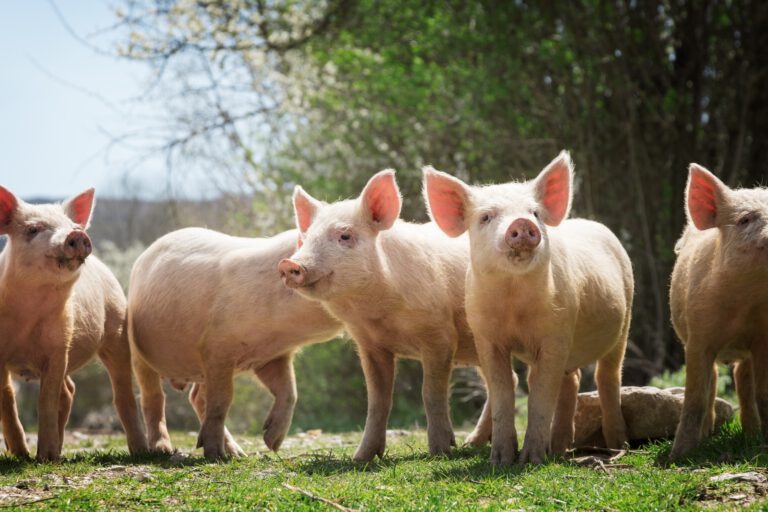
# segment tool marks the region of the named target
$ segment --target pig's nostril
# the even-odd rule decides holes
[[[295,269],[293,269],[289,272],[295,276],[301,275],[300,274],[299,270]]]
[[[512,238],[517,238],[519,235],[518,230],[517,232],[516,230],[512,232],[511,235]]]

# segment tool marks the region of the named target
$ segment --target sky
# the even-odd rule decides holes
[[[143,64],[98,54],[70,34],[48,0],[0,1],[4,13],[0,17],[0,54],[4,62],[0,72],[0,184],[22,198],[71,196],[94,185],[98,194],[115,197],[124,193],[121,184],[129,162],[135,162],[136,155],[110,144],[111,136],[124,134],[136,126],[135,119],[150,107],[132,100],[141,95],[149,78],[148,68]],[[112,4],[104,0],[56,0],[56,5],[69,26],[80,36],[107,50],[114,50],[114,35],[93,34],[115,23]],[[163,187],[163,164],[157,157],[130,169],[130,179],[150,190]]]

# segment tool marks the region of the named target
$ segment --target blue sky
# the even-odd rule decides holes
[[[150,107],[129,100],[141,94],[149,75],[145,65],[97,54],[70,35],[47,0],[3,1],[3,14],[0,18],[0,53],[4,62],[0,74],[0,184],[22,197],[47,196],[62,197],[71,195],[91,186],[97,187],[97,194],[114,197],[122,192],[120,184],[127,163],[135,157],[125,150],[107,151],[111,139],[105,132],[120,135],[136,125],[135,118]],[[115,23],[112,4],[96,0],[56,0],[59,10],[75,32],[108,50],[114,49],[114,35],[88,36]],[[163,166],[157,160],[144,163],[131,171],[131,179],[151,189],[162,182]]]

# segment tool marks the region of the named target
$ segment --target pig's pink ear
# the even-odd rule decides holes
[[[321,203],[308,194],[300,185],[296,185],[293,195],[293,201],[296,219],[296,223],[299,230],[303,235],[308,230],[317,211],[321,205]]]
[[[551,226],[557,226],[568,216],[571,205],[572,196],[573,164],[569,153],[564,150],[544,169],[534,181],[534,187],[538,202],[542,205],[541,219],[544,223]]]
[[[395,178],[395,170],[387,169],[376,174],[369,180],[361,195],[361,204],[362,212],[376,230],[385,230],[391,228],[399,216],[401,207],[401,198]]]
[[[435,170],[432,166],[427,166],[422,169],[423,177],[423,191],[430,217],[444,233],[452,237],[457,237],[466,231],[466,212],[471,192],[470,188],[462,181],[445,173]]]
[[[693,163],[689,167],[689,176],[686,193],[687,212],[692,223],[700,230],[716,227],[718,223],[718,209],[722,206],[728,187],[712,173],[700,165]]]
[[[17,208],[18,204],[17,198],[9,191],[0,185],[0,234],[6,234],[8,231],[8,227],[12,219],[13,214]]]
[[[67,216],[74,222],[79,225],[84,229],[88,228],[92,212],[95,202],[95,188],[90,188],[80,194],[66,201],[62,205]]]

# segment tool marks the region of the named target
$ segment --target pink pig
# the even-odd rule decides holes
[[[493,420],[491,463],[510,464],[517,458],[517,436],[514,422],[515,380],[510,355],[528,364],[529,399],[528,424],[520,462],[541,463],[548,455],[563,453],[574,439],[574,415],[581,368],[597,360],[596,380],[603,414],[603,430],[608,447],[619,448],[626,440],[625,425],[620,406],[621,370],[629,328],[634,284],[630,259],[615,236],[602,224],[586,220],[566,220],[571,206],[573,170],[569,153],[563,152],[532,181],[472,188],[455,178],[430,168],[424,168],[424,189],[431,216],[446,234],[455,237],[469,231],[471,259],[466,288],[467,318],[472,329],[488,386]]]
[[[677,259],[672,276],[670,298],[673,325],[685,348],[686,372],[686,388],[684,405],[670,458],[682,457],[697,446],[701,439],[710,435],[714,427],[717,372],[716,360],[735,363],[734,378],[740,405],[741,424],[747,434],[768,436],[768,188],[731,189],[706,169],[691,163],[686,194],[686,206],[689,222],[675,248]]]
[[[172,232],[158,239],[137,260],[131,273],[128,302],[129,329],[150,447],[154,451],[169,452],[173,449],[166,425],[161,377],[169,378],[180,389],[193,382],[189,398],[201,422],[198,444],[208,459],[245,455],[224,425],[233,394],[234,373],[245,371],[253,372],[272,394],[275,400],[264,424],[264,441],[269,448],[276,451],[289,430],[297,397],[292,357],[301,345],[329,340],[339,332],[340,324],[315,303],[284,287],[274,269],[278,262],[293,252],[299,234],[295,231],[285,232],[270,238],[239,238],[200,228],[187,228]]]
[[[97,353],[110,375],[116,408],[127,434],[129,450],[133,453],[145,451],[148,446],[139,419],[132,387],[131,356],[124,326],[126,305],[123,291],[113,274],[91,254],[91,241],[86,233],[94,202],[94,190],[90,189],[62,204],[31,205],[20,200],[0,186],[0,233],[8,236],[7,246],[0,256],[0,370],[3,379],[0,390],[0,404],[4,436],[9,450],[16,456],[29,457],[23,430],[18,418],[10,373],[29,379],[40,379],[38,460],[57,460],[61,454],[64,429],[70,413],[75,387],[68,375],[84,365]]]
[[[467,238],[451,239],[444,237],[434,223],[414,224],[399,220],[401,201],[393,170],[385,170],[371,178],[359,198],[330,204],[317,201],[297,185],[294,194],[296,220],[301,236],[298,251],[277,266],[286,285],[308,298],[320,301],[330,313],[341,321],[358,346],[368,392],[368,411],[363,438],[354,456],[355,460],[368,461],[385,453],[386,427],[392,400],[396,356],[422,361],[424,375],[422,392],[427,416],[429,449],[432,454],[447,453],[455,442],[449,411],[449,391],[452,366],[457,363],[474,365],[478,363],[474,342],[466,321],[464,306],[464,283],[469,258]],[[490,438],[490,413],[486,406],[475,431],[467,441],[472,444],[483,444]]]

